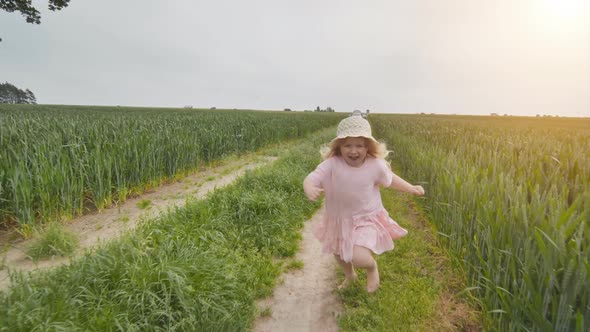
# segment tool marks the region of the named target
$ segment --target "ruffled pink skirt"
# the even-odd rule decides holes
[[[352,249],[354,245],[363,246],[378,254],[388,251],[393,250],[394,246],[393,240],[397,240],[408,234],[408,231],[403,228],[390,218],[386,210],[381,210],[375,213],[367,215],[358,215],[348,219],[333,219],[325,216],[324,219],[315,230],[315,235],[322,244],[323,252],[339,255],[344,261],[349,262],[352,260]]]

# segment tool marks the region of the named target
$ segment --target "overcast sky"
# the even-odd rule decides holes
[[[384,0],[380,1],[308,0],[191,1],[119,0],[72,0],[70,6],[59,12],[47,11],[47,1],[33,1],[42,13],[42,25],[27,24],[21,14],[0,12],[0,81],[32,90],[41,104],[114,105],[168,107],[200,107],[303,110],[330,106],[340,112],[369,109],[377,113],[430,113],[535,115],[590,116],[590,0]]]

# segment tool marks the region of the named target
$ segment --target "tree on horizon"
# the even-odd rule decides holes
[[[7,82],[3,83],[0,83],[0,104],[37,104],[36,98],[33,92],[28,89],[22,90],[11,84]]]

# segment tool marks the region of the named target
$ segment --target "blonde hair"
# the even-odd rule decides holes
[[[377,158],[384,159],[391,152],[387,148],[385,143],[376,141],[365,137],[361,137],[365,140],[365,145],[367,148],[367,155]],[[334,156],[341,156],[341,152],[340,148],[342,144],[348,137],[333,140],[333,141],[328,144],[323,146],[320,150],[320,154],[324,160]]]

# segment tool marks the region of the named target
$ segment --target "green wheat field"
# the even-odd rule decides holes
[[[17,230],[24,236],[48,223],[70,219],[92,210],[109,208],[147,189],[175,179],[228,156],[247,153],[292,141],[288,148],[274,148],[278,161],[259,170],[250,172],[230,186],[216,190],[205,199],[164,214],[122,238],[99,247],[69,265],[33,275],[11,274],[12,287],[0,292],[0,331],[170,331],[248,331],[257,315],[255,300],[271,294],[282,268],[277,258],[291,257],[297,252],[302,224],[320,206],[304,198],[301,181],[320,162],[318,148],[334,136],[336,125],[347,113],[290,112],[22,105],[1,105],[0,110],[0,228]],[[453,264],[465,273],[467,282],[464,292],[475,298],[484,316],[484,329],[494,331],[588,331],[590,320],[590,118],[544,118],[381,114],[370,114],[373,135],[389,144],[391,165],[405,180],[425,186],[427,196],[416,200],[419,211],[431,223]]]

